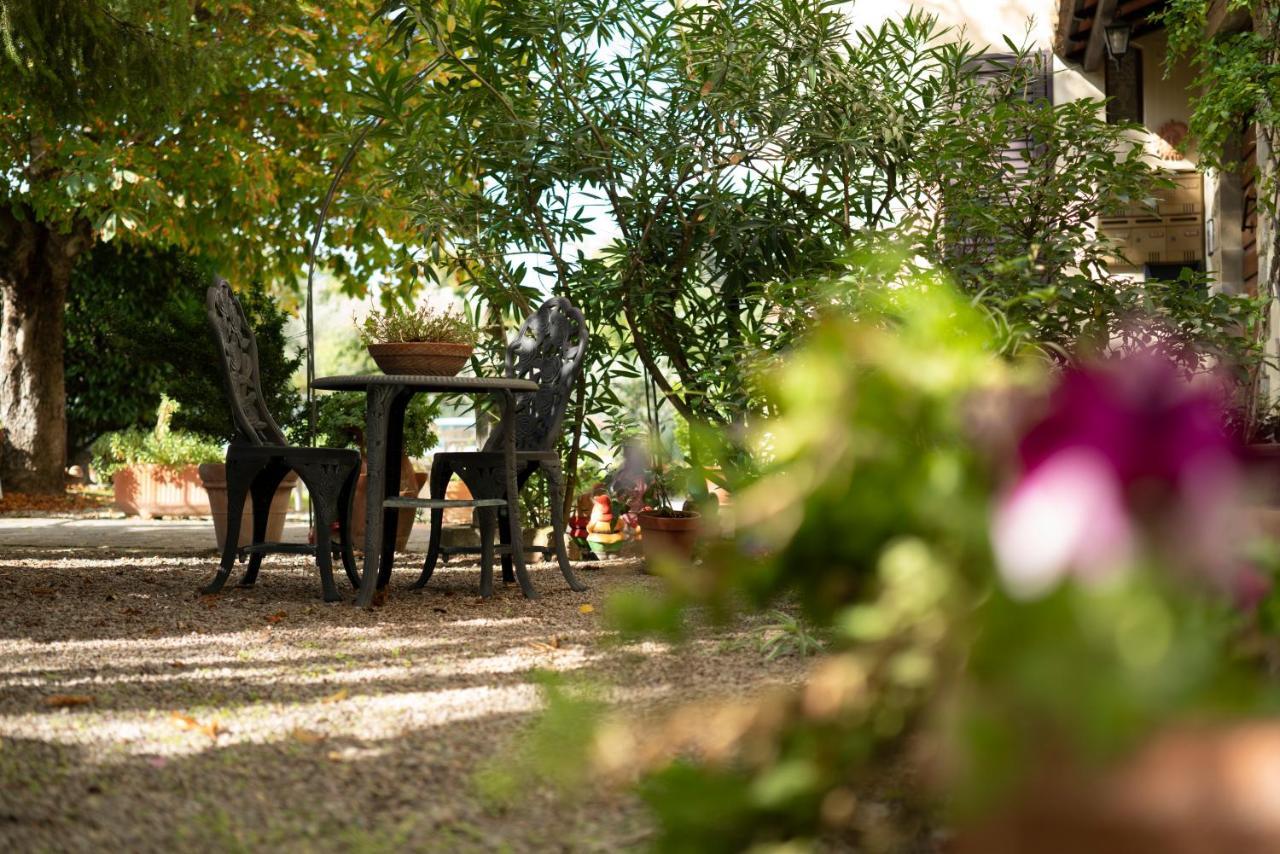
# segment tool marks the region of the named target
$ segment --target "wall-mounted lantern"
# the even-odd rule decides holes
[[[1114,61],[1118,61],[1126,55],[1129,49],[1130,39],[1132,32],[1132,26],[1126,22],[1114,22],[1105,26],[1105,43],[1108,54]]]

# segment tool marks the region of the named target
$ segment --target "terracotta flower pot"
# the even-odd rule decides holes
[[[388,342],[368,345],[368,351],[380,370],[387,374],[399,374],[441,376],[454,376],[466,365],[474,349],[473,345],[435,342]]]
[[[688,510],[663,512],[646,510],[637,512],[641,534],[641,542],[645,558],[649,560],[662,557],[689,560],[692,556],[700,529],[701,514]]]
[[[1047,762],[998,813],[959,829],[949,849],[956,854],[997,854],[1032,851],[1047,854],[1158,852],[1162,854],[1249,854],[1280,851],[1280,790],[1275,769],[1280,768],[1280,722],[1264,720],[1230,725],[1173,728],[1157,733],[1133,754],[1111,767],[1065,762],[1059,757]]]
[[[199,475],[207,495],[207,502],[202,514],[207,513],[213,517],[214,531],[217,550],[221,551],[225,542],[227,522],[227,488],[225,463],[207,463],[199,466]],[[291,493],[296,486],[298,478],[295,473],[290,472],[277,488],[271,503],[265,539],[270,542],[278,542],[282,540]],[[247,500],[243,511],[237,547],[245,547],[251,543],[253,529],[251,500]]]
[[[1261,535],[1280,540],[1280,444],[1257,443],[1246,446],[1243,458],[1244,470],[1249,483],[1249,504],[1246,512],[1254,530]]]
[[[136,464],[119,470],[113,478],[114,506],[127,515],[147,519],[157,516],[189,517],[206,515],[209,511],[209,500],[195,465],[188,465],[176,468],[150,464]]]
[[[351,534],[353,546],[358,549],[363,549],[364,544],[366,504],[367,498],[367,463],[363,462],[355,491],[351,524]],[[414,471],[412,464],[407,456],[402,456],[400,470],[400,497],[418,497],[425,476]],[[396,551],[405,551],[416,516],[414,508],[403,508],[398,511]]]

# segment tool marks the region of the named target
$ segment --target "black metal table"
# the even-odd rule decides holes
[[[399,508],[505,507],[510,521],[511,552],[514,571],[525,597],[537,598],[524,563],[515,450],[515,430],[503,428],[505,465],[508,479],[506,499],[468,500],[439,500],[399,497],[399,480],[388,477],[390,461],[399,461],[402,454],[404,414],[409,401],[416,393],[493,394],[501,399],[501,426],[507,427],[515,411],[515,392],[536,391],[539,387],[532,381],[502,377],[494,378],[371,374],[321,377],[314,381],[314,389],[334,391],[363,391],[366,395],[367,498],[363,572],[356,605],[370,607],[376,590],[384,588],[389,581],[393,563]]]

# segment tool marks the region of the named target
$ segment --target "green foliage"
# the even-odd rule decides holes
[[[337,393],[318,396],[316,426],[318,446],[355,449],[365,453],[366,402],[361,395]],[[417,395],[410,402],[405,413],[403,439],[404,453],[411,457],[421,457],[438,444],[438,437],[432,426],[440,411],[439,403],[433,396]]]
[[[550,785],[563,791],[581,786],[586,780],[590,767],[587,754],[591,742],[582,736],[600,716],[605,707],[599,688],[582,679],[567,679],[552,671],[537,671],[533,677],[547,703],[547,710],[530,730],[523,734],[514,751],[487,761],[477,770],[472,781],[482,799],[492,808],[518,807],[519,797],[533,785]]]
[[[65,353],[69,447],[84,448],[103,432],[152,423],[162,393],[182,404],[175,417],[175,427],[228,441],[234,433],[216,351],[206,318],[205,293],[211,281],[212,265],[177,250],[157,251],[110,244],[97,246],[76,269],[68,298]],[[290,315],[258,283],[237,294],[256,335],[263,390],[269,410],[284,427],[296,426],[302,402],[292,380],[302,358],[291,346],[285,331]]]
[[[160,397],[167,389],[174,367],[168,361],[143,358],[137,350],[140,341],[156,336],[167,338],[173,310],[180,304],[176,295],[192,292],[202,283],[207,284],[211,270],[177,251],[164,253],[127,249],[114,244],[97,247],[76,268],[68,296],[64,353],[68,446],[73,453],[89,446],[101,433],[154,423]]]
[[[1265,136],[1273,136],[1280,123],[1280,48],[1275,41],[1280,15],[1280,7],[1269,0],[1226,0],[1222,14],[1247,13],[1252,17],[1253,28],[1209,34],[1208,25],[1211,0],[1171,0],[1159,16],[1170,38],[1166,66],[1181,58],[1190,59],[1198,74],[1190,90],[1192,112],[1189,127],[1204,165],[1226,170],[1235,168],[1241,132],[1248,123],[1256,122]]]
[[[360,338],[365,345],[380,343],[411,342],[425,342],[474,345],[476,341],[476,330],[464,317],[454,312],[436,309],[428,305],[422,305],[414,310],[395,305],[384,311],[371,311],[359,327]]]
[[[92,445],[92,465],[99,478],[110,479],[120,469],[137,464],[153,464],[168,467],[178,467],[209,462],[221,462],[224,457],[224,447],[222,443],[191,432],[171,429],[171,421],[180,408],[176,401],[164,397],[158,407],[155,426],[150,431],[135,427],[102,435]]]
[[[1260,155],[1269,150],[1269,157],[1259,157],[1256,175],[1258,205],[1263,214],[1274,218],[1280,211],[1280,184],[1277,180],[1276,157],[1280,139],[1280,5],[1272,0],[1228,0],[1213,11],[1224,19],[1237,15],[1247,15],[1251,26],[1238,30],[1224,27],[1210,33],[1211,0],[1171,0],[1158,15],[1168,34],[1167,70],[1179,59],[1189,60],[1197,74],[1190,90],[1190,137],[1195,141],[1201,166],[1228,172],[1238,169],[1244,128],[1254,126]],[[1260,391],[1261,356],[1234,360],[1242,366],[1239,425],[1242,436],[1248,441],[1267,441],[1275,438],[1274,413]],[[1280,264],[1272,264],[1272,282],[1261,282],[1258,291],[1266,299],[1275,293]],[[1269,228],[1272,246],[1260,247],[1262,253],[1280,254],[1280,230]],[[1246,327],[1255,342],[1264,338],[1265,326],[1259,321]]]
[[[70,0],[37,3],[5,1],[0,45],[0,203],[24,219],[63,231],[74,224],[89,224],[98,240],[176,246],[210,260],[233,282],[268,280],[292,285],[300,274],[316,202],[325,196],[334,163],[353,132],[346,120],[355,102],[350,76],[365,65],[381,63],[391,50],[368,32],[372,0],[324,6],[287,0],[244,3],[233,0],[92,3]],[[335,203],[322,246],[342,248],[321,257],[352,292],[362,293],[375,273],[408,290],[417,282],[417,265],[405,247],[414,244],[405,219],[372,191],[370,174],[381,153],[376,143],[362,149]]]
[[[1242,621],[1221,604],[1158,566],[1142,565],[1113,584],[1068,584],[1038,601],[1015,600],[1003,592],[995,573],[986,534],[999,456],[1009,451],[1009,401],[1025,397],[1043,382],[1037,365],[1000,357],[1000,334],[989,316],[940,283],[906,281],[891,289],[861,288],[840,301],[859,306],[858,319],[831,315],[765,384],[777,414],[762,433],[771,457],[757,482],[735,491],[737,541],[670,579],[672,594],[658,602],[628,598],[610,616],[628,628],[678,633],[684,602],[723,613],[744,597],[758,605],[794,590],[814,624],[828,629],[829,647],[800,689],[783,698],[757,700],[733,749],[692,737],[674,725],[645,732],[643,756],[680,756],[644,766],[640,790],[660,820],[659,850],[742,850],[753,845],[814,843],[895,850],[910,839],[917,821],[940,806],[962,812],[989,807],[1014,790],[1031,763],[1060,752],[1089,761],[1110,757],[1166,721],[1276,707],[1275,692],[1264,687],[1238,645]],[[922,738],[948,756],[942,804],[917,787],[895,808],[893,827],[873,826],[859,804],[883,798],[883,783]]]
[[[627,420],[622,384],[643,370],[684,420],[718,427],[727,467],[746,464],[737,436],[768,414],[771,399],[755,378],[804,337],[834,297],[824,278],[943,268],[1002,325],[1002,353],[1038,347],[1068,360],[1119,340],[1127,347],[1158,341],[1194,371],[1219,361],[1255,375],[1259,367],[1258,306],[1248,300],[1202,293],[1196,282],[1135,284],[1109,273],[1112,250],[1094,229],[1095,218],[1150,196],[1156,178],[1123,127],[1105,122],[1094,99],[1055,104],[1033,95],[1045,70],[1037,53],[1008,45],[1014,56],[1000,75],[979,74],[979,50],[920,12],[858,32],[838,4],[816,1],[665,4],[644,0],[546,0],[515,4],[386,1],[381,9],[394,43],[411,50],[433,49],[438,59],[415,78],[409,59],[367,77],[362,93],[365,112],[386,122],[379,132],[392,152],[384,162],[387,185],[429,235],[433,274],[474,291],[490,359],[497,356],[502,318],[521,317],[538,297],[536,284],[570,296],[585,312],[593,335],[580,400],[597,417],[569,423],[600,446]],[[898,262],[879,272],[847,264],[848,254],[882,259],[885,244],[903,248]]]
[[[386,2],[382,8],[396,44],[434,46],[440,63],[415,87],[408,62],[370,79],[364,89],[368,114],[392,119],[383,130],[396,150],[386,164],[391,185],[433,237],[433,260],[440,273],[472,287],[499,316],[523,314],[535,297],[529,280],[534,272],[585,310],[593,335],[586,391],[593,413],[619,405],[609,381],[645,368],[679,412],[689,419],[725,424],[752,416],[760,401],[750,379],[760,355],[785,346],[808,319],[792,311],[785,283],[829,268],[853,231],[886,223],[912,150],[911,132],[930,120],[935,95],[958,65],[947,48],[936,48],[933,20],[917,14],[866,39],[854,39],[845,16],[826,2],[663,4],[648,1],[541,0],[522,4],[462,3],[438,10],[433,3]],[[612,240],[598,255],[581,250],[595,236]]]
[[[775,610],[770,615],[773,622],[763,628],[760,633],[760,648],[765,661],[770,661],[776,658],[789,656],[806,657],[814,655],[821,651],[826,645],[824,640],[811,631],[804,619],[780,610]]]
[[[187,9],[176,3],[157,13],[156,4],[116,0],[110,4],[65,0],[33,3],[20,0],[2,0],[0,10],[0,81],[29,101],[47,104],[54,116],[67,121],[81,120],[93,113],[164,117],[173,105],[190,96],[191,88],[183,86],[183,72],[190,73]]]
[[[206,315],[205,294],[210,282],[207,278],[185,293],[164,336],[148,336],[140,340],[140,356],[169,361],[175,369],[168,386],[169,394],[182,404],[174,426],[229,440],[234,436],[235,430],[218,361],[219,357]],[[301,395],[293,380],[304,359],[300,350],[293,348],[286,332],[291,316],[260,281],[238,289],[236,295],[255,334],[262,388],[267,408],[282,428],[297,435],[301,432],[303,417]]]

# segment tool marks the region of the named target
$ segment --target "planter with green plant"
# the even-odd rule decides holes
[[[375,363],[384,373],[451,376],[456,374],[464,367],[474,350],[477,338],[475,329],[462,315],[424,305],[415,309],[393,308],[384,312],[372,310],[359,327],[360,336]]]
[[[676,558],[686,560],[691,559],[701,528],[701,513],[691,509],[676,509],[672,506],[668,487],[671,482],[669,469],[654,473],[647,495],[652,496],[648,506],[636,512],[641,532],[641,544],[647,561]]]
[[[98,438],[92,446],[93,468],[99,478],[112,481],[115,497],[115,507],[126,514],[150,518],[154,516],[198,516],[209,514],[208,496],[199,479],[197,465],[222,459],[223,449],[220,442],[195,433],[171,429],[170,423],[179,406],[167,397],[161,400],[155,426],[150,431],[135,427],[107,433]]]
[[[357,449],[362,455],[361,471],[356,487],[351,525],[351,535],[354,545],[361,547],[364,541],[366,493],[365,402],[361,396],[346,394],[331,394],[317,398],[317,442],[324,447]],[[404,421],[403,448],[400,463],[400,497],[416,497],[425,481],[425,474],[415,472],[410,457],[421,457],[437,444],[438,438],[432,426],[439,413],[438,403],[422,395],[413,398],[408,407]],[[415,512],[411,507],[399,510],[396,544],[397,551],[403,551],[415,520]]]

